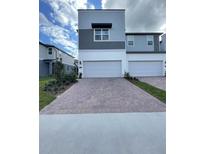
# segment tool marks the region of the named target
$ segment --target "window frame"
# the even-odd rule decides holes
[[[94,33],[93,40],[96,42],[103,42],[110,41],[110,29],[109,28],[94,28],[93,31],[94,29]],[[96,31],[96,30],[100,30],[100,34],[97,34],[99,37],[100,35],[100,40],[96,40],[95,35],[96,37]],[[105,29],[109,32],[108,33],[107,35],[103,35],[103,30]],[[107,40],[103,40],[103,36],[108,36],[108,39]]]
[[[152,35],[147,35],[146,38],[148,47],[149,46],[153,46],[154,44],[154,36]],[[149,44],[149,42],[152,42],[152,44]]]
[[[53,52],[52,48],[48,48],[48,55],[52,55],[53,53]]]
[[[148,47],[149,46],[153,45],[153,41],[152,40],[148,40],[147,43]],[[152,42],[151,43],[151,44],[148,43]]]
[[[126,37],[126,45],[130,47],[134,47],[135,46],[135,42],[134,37],[133,35],[130,35]],[[130,41],[134,43],[131,45],[129,43]]]
[[[127,43],[128,46],[134,46],[134,40],[128,40]],[[132,42],[132,45],[128,43],[131,42]]]

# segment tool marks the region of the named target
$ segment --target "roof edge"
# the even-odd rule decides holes
[[[129,35],[161,35],[165,32],[127,32],[124,34]]]
[[[126,51],[127,54],[166,54],[166,51],[156,51],[158,52],[154,51]]]

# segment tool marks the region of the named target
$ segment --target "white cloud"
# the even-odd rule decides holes
[[[77,29],[77,9],[86,9],[87,7],[94,8],[94,6],[93,5],[88,3],[87,0],[44,0],[47,4],[51,6],[53,12],[53,16],[54,20],[58,22],[63,26],[71,26],[74,31]]]
[[[126,31],[156,31],[165,30],[165,27],[162,26],[165,25],[166,21],[166,0],[102,0],[102,5],[101,3],[102,8],[121,9],[126,9]]]
[[[51,13],[50,11],[51,22],[43,15],[45,14],[40,13],[40,31],[48,36],[53,43],[62,45],[66,49],[72,52],[72,53],[75,57],[77,54],[77,42],[73,40],[70,36],[70,31],[75,32],[76,36],[77,35],[76,31],[78,27],[77,28],[78,16],[78,9],[87,9],[87,8],[91,9],[95,9],[95,6],[91,3],[90,3],[86,0],[41,0],[43,1],[51,7],[52,11]],[[72,28],[68,30],[65,26],[69,26]],[[59,24],[61,26],[55,25],[59,23]]]
[[[160,31],[161,30],[165,32],[166,32],[166,24],[164,24],[160,27]]]
[[[87,3],[87,8],[90,9],[95,9],[95,6],[93,4],[89,3]]]
[[[70,36],[70,32],[69,30],[64,28],[57,25],[55,25],[48,20],[43,13],[40,12],[39,16],[40,28],[40,32],[41,32],[49,37],[52,43],[56,44],[60,44],[60,45],[64,46],[64,48],[68,50],[71,54],[75,56],[77,53],[76,54],[77,48],[77,42],[73,40],[72,39]]]

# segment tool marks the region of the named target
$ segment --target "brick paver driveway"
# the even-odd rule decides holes
[[[139,80],[147,83],[163,90],[166,90],[166,77],[140,77]]]
[[[134,85],[128,81],[122,78],[104,78],[100,79],[81,79],[78,83],[74,84],[71,88],[66,91],[50,104],[40,111],[41,114],[58,114],[79,113],[95,113],[100,112],[98,113],[107,112],[160,112],[165,111],[166,105],[154,97]]]

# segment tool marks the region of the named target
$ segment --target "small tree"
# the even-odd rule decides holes
[[[57,81],[62,81],[63,78],[65,73],[64,70],[64,64],[63,66],[62,62],[58,61],[54,63],[54,75]]]

